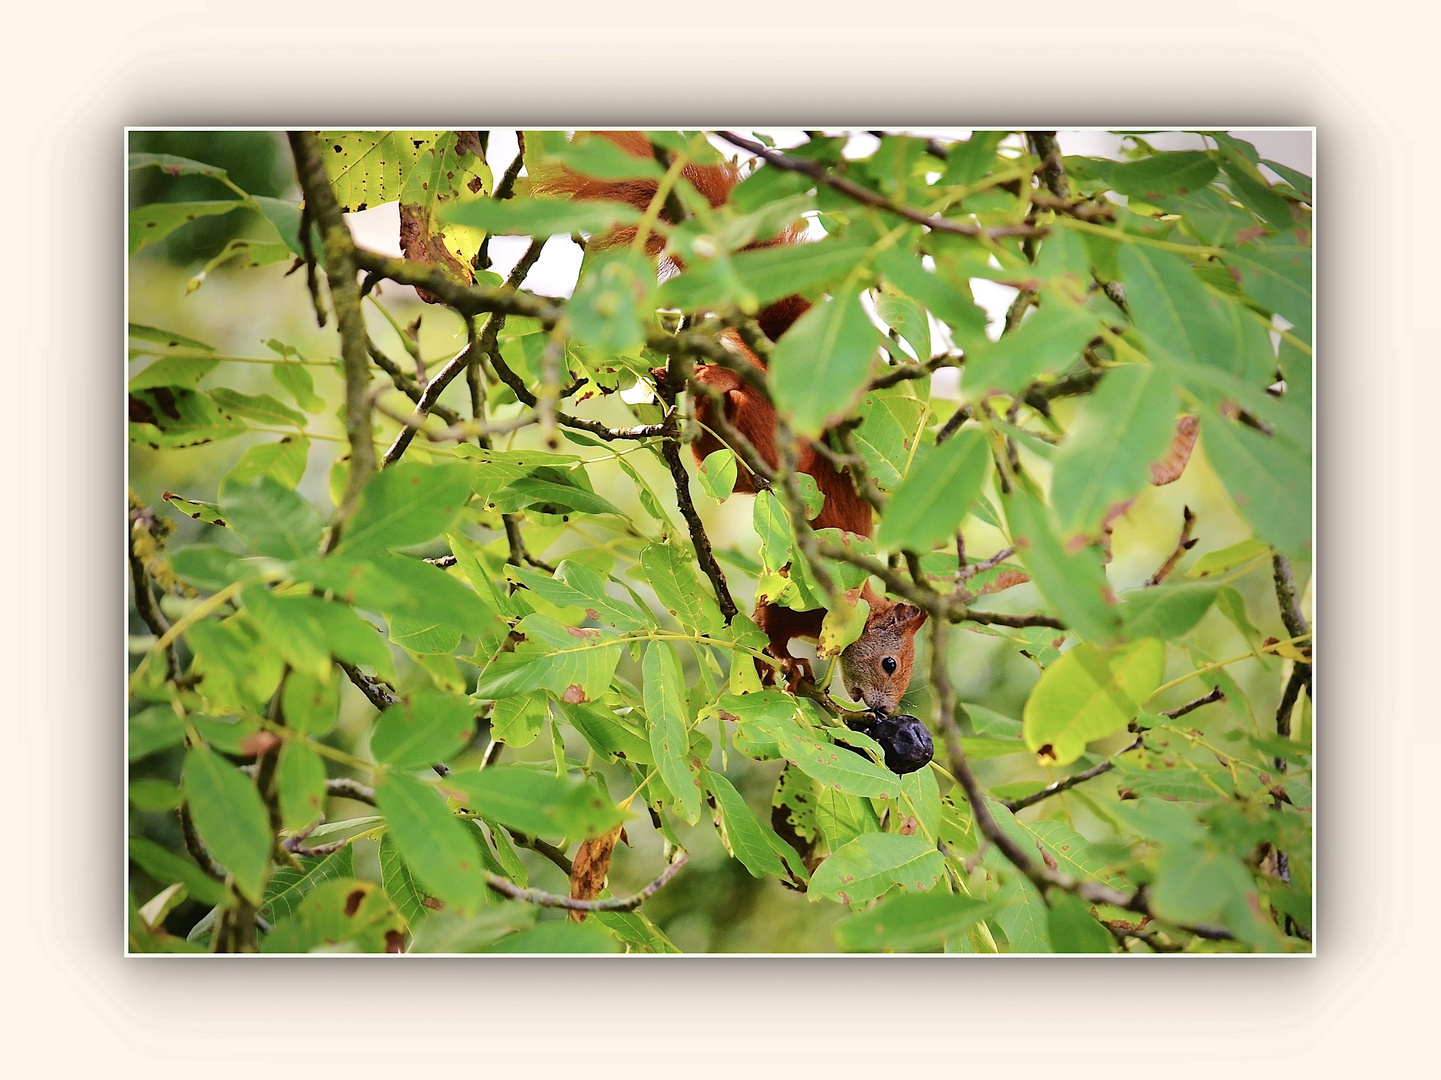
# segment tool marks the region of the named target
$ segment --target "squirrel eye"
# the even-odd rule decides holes
[[[888,675],[894,674],[897,668],[897,660],[893,657],[885,657],[882,662],[882,667]]]

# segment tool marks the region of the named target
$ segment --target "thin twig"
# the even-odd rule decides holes
[[[630,897],[595,900],[582,900],[534,889],[520,888],[506,878],[487,871],[486,882],[492,890],[510,898],[539,906],[589,912],[633,911],[662,888],[688,861],[688,855],[682,851],[655,880]]]
[[[1145,734],[1140,732],[1132,742],[1103,761],[1092,767],[1059,780],[1027,796],[1014,800],[1001,800],[1002,804],[1014,813],[1019,811],[1112,770],[1120,756],[1140,748]],[[1204,705],[1225,699],[1224,694],[1219,687],[1175,709],[1160,714],[1173,719],[1180,717]]]
[[[888,212],[937,231],[972,237],[983,236],[993,239],[1009,237],[1039,237],[1047,235],[1048,228],[1031,225],[1012,225],[985,227],[927,214],[914,208],[900,205],[848,179],[836,175],[817,162],[790,156],[730,132],[721,131],[716,133],[728,142],[762,159],[768,164],[781,169],[806,175],[860,203]]]
[[[1152,587],[1161,583],[1174,569],[1185,552],[1189,550],[1198,542],[1198,538],[1192,538],[1192,531],[1197,516],[1186,505],[1183,509],[1183,525],[1177,542],[1172,552],[1151,577],[1144,583],[1145,587]]]
[[[726,625],[730,624],[739,610],[730,592],[724,572],[715,558],[711,542],[693,502],[689,489],[690,477],[681,459],[679,412],[676,406],[675,388],[687,385],[693,373],[693,365],[688,359],[670,357],[667,364],[667,377],[659,388],[668,408],[666,424],[667,434],[661,445],[661,455],[669,470],[675,489],[677,506],[686,523],[697,559],[711,584]]]

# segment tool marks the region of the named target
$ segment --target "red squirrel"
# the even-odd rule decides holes
[[[867,622],[859,638],[843,650],[840,658],[843,684],[851,697],[883,716],[893,714],[908,687],[914,664],[914,637],[927,618],[925,609],[878,595],[866,581],[860,596],[870,604]],[[694,378],[723,397],[725,419],[748,439],[769,466],[777,467],[776,415],[771,404],[732,371],[720,365],[697,365]],[[815,529],[836,528],[868,538],[873,532],[872,512],[849,478],[806,443],[798,446],[797,470],[811,476],[824,497],[822,510],[810,523]],[[799,611],[758,601],[753,618],[769,639],[768,652],[781,661],[789,686],[803,677],[814,679],[808,660],[788,652],[792,638],[818,639],[826,611],[822,609]],[[533,193],[621,201],[643,210],[650,206],[659,185],[654,179],[604,180],[576,174],[564,168],[541,168],[531,181]],[[723,204],[742,176],[734,164],[703,165],[691,162],[681,173],[713,207]],[[792,294],[760,310],[756,320],[767,336],[776,341],[810,306],[808,300]],[[637,158],[653,158],[650,141],[639,131],[595,132]],[[725,444],[707,430],[691,446],[697,463]],[[631,244],[635,228],[619,229],[591,241],[604,248]],[[763,371],[766,365],[730,331],[725,344]],[[714,403],[708,396],[698,395],[694,404],[698,420],[711,429]],[[752,243],[751,248],[799,241],[801,230],[792,226],[774,237]],[[739,469],[733,491],[754,494],[757,490],[748,469]],[[663,251],[663,237],[648,236],[646,249],[653,259]],[[775,675],[768,665],[761,674],[771,682]]]

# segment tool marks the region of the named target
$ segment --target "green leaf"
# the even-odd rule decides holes
[[[466,699],[439,692],[423,692],[414,695],[410,701],[391,706],[378,718],[370,744],[371,753],[379,763],[397,769],[412,769],[447,760],[469,744],[475,733],[475,719],[473,707]]]
[[[492,505],[503,512],[514,512],[522,509],[535,508],[547,513],[558,514],[573,512],[592,514],[610,514],[624,518],[625,514],[604,498],[581,487],[535,476],[525,476],[515,480],[491,496]]]
[[[315,555],[324,525],[319,514],[309,502],[268,475],[262,475],[250,484],[228,484],[221,497],[221,508],[229,524],[257,552],[282,560],[291,560]]]
[[[1053,951],[1059,953],[1112,953],[1112,936],[1092,915],[1088,906],[1074,895],[1052,889],[1047,922],[1048,934]]]
[[[180,386],[156,386],[129,393],[129,441],[159,449],[180,448],[233,438],[250,430],[246,424],[221,407],[210,395]]]
[[[481,148],[475,135],[448,131],[439,136],[431,147],[425,149],[408,176],[400,196],[408,243],[405,251],[411,258],[413,249],[424,251],[428,257],[437,259],[457,279],[468,284],[473,278],[472,268],[486,235],[484,230],[442,222],[437,219],[438,211],[486,198],[493,189],[493,174],[480,153]]]
[[[323,159],[336,199],[343,213],[357,212],[399,199],[406,179],[420,157],[444,131],[323,131],[318,134]]]
[[[1182,194],[1206,187],[1219,171],[1216,162],[1204,151],[1161,152],[1137,161],[1101,164],[1098,159],[1090,159],[1087,164],[1116,191],[1127,196],[1139,196],[1150,201],[1170,195]]]
[[[620,952],[621,948],[615,937],[599,924],[591,922],[583,924],[558,920],[541,923],[529,929],[505,936],[483,950],[489,953],[574,954],[599,954]]]
[[[1187,577],[1204,577],[1210,575],[1223,573],[1268,554],[1271,548],[1259,540],[1247,539],[1218,550],[1208,552],[1200,557],[1186,573]]]
[[[1108,650],[1089,642],[1080,643],[1047,668],[1029,696],[1023,714],[1025,744],[1049,764],[1066,765],[1078,758],[1088,743],[1123,730],[1149,695],[1160,685],[1165,661],[1165,643],[1150,638]]]
[[[207,619],[192,625],[186,632],[186,641],[195,653],[192,674],[201,676],[201,693],[210,709],[221,712],[263,713],[281,678],[284,662],[279,651],[259,632],[252,620],[244,616],[223,621]]]
[[[224,180],[228,175],[225,169],[188,158],[171,154],[140,152],[133,152],[128,154],[127,170],[134,170],[152,166],[160,168],[167,176],[199,175]]]
[[[128,787],[128,801],[138,809],[150,812],[163,812],[177,809],[183,800],[183,796],[177,785],[166,780],[152,779],[132,779]]]
[[[671,643],[656,641],[647,646],[643,663],[644,703],[650,725],[649,738],[662,780],[676,800],[674,807],[680,817],[692,824],[700,820],[701,780],[689,756],[688,731],[689,712],[685,703],[686,686],[678,654]]]
[[[574,704],[597,699],[608,690],[624,646],[609,629],[570,627],[547,615],[535,613],[525,617],[513,630],[524,638],[511,652],[501,651],[487,665],[474,692],[475,697],[495,699],[547,688],[563,701]]]
[[[742,863],[753,877],[760,878],[770,874],[783,879],[787,877],[786,869],[767,834],[774,831],[759,821],[734,786],[725,775],[706,770],[706,785],[715,799],[715,822],[723,844],[732,855]]]
[[[604,232],[618,225],[636,224],[640,219],[640,212],[628,204],[601,200],[574,201],[566,198],[516,198],[504,201],[484,200],[444,210],[439,215],[442,222],[479,228],[495,234],[521,234],[540,238],[577,232],[592,234]]]
[[[636,352],[645,344],[645,324],[654,309],[655,270],[645,255],[627,250],[604,253],[588,261],[581,275],[567,309],[573,333],[577,340],[603,356],[618,356]]]
[[[128,724],[127,753],[128,761],[137,761],[157,752],[182,743],[185,736],[185,722],[168,706],[158,705],[130,715]]]
[[[858,289],[850,288],[811,308],[781,337],[772,355],[768,381],[777,405],[798,435],[815,437],[856,403],[877,362],[877,348],[882,338],[860,305]]]
[[[300,901],[315,888],[327,881],[354,877],[354,848],[346,844],[329,855],[313,857],[296,856],[300,869],[284,865],[275,867],[267,884],[264,901],[257,912],[273,924],[293,914],[298,908]],[[339,822],[318,828],[308,839],[311,843],[334,842],[337,836],[354,831],[364,831],[365,826],[379,823],[381,818],[373,817]]]
[[[187,751],[182,784],[199,835],[215,858],[228,869],[241,893],[257,905],[261,901],[273,844],[267,812],[253,781],[203,744],[196,744]]]
[[[870,610],[870,603],[858,595],[847,593],[837,595],[836,602],[825,612],[817,644],[818,655],[823,658],[839,655],[845,648],[860,638],[865,628]]]
[[[462,637],[459,629],[433,617],[418,619],[406,616],[394,616],[389,619],[389,639],[414,654],[450,654],[457,648]]]
[[[261,952],[268,954],[349,951],[375,953],[398,951],[403,940],[404,922],[381,887],[372,882],[340,878],[316,887],[300,900],[294,913],[277,923],[261,943]]]
[[[415,931],[409,952],[426,954],[441,953],[476,953],[507,934],[529,928],[534,924],[539,910],[531,905],[517,902],[506,902],[489,906],[470,916],[448,910],[435,913],[426,919]]]
[[[781,244],[737,253],[711,262],[699,262],[663,283],[655,300],[661,306],[692,310],[709,310],[734,304],[749,312],[782,298],[841,279],[847,275],[866,254],[866,246],[848,238],[828,238],[817,243]]]
[[[337,719],[339,703],[339,680],[332,671],[325,680],[320,680],[299,671],[292,671],[285,682],[282,695],[282,704],[287,725],[302,734],[320,736],[329,732]]]
[[[1004,934],[1011,953],[1048,953],[1052,951],[1048,931],[1048,910],[1040,894],[1029,881],[1017,875],[1007,882],[996,895],[995,901],[1000,907],[993,920]]]
[[[307,412],[318,413],[325,409],[325,400],[314,393],[314,383],[310,371],[302,364],[282,361],[271,365],[272,379],[289,393],[300,407]]]
[[[626,818],[595,784],[564,779],[520,765],[510,766],[492,766],[477,772],[453,773],[445,779],[444,786],[455,791],[469,809],[506,826],[534,836],[580,840],[596,837],[622,823]]]
[[[890,285],[915,300],[952,329],[957,343],[967,350],[984,346],[987,318],[985,312],[975,304],[971,297],[955,287],[942,277],[927,270],[916,256],[895,245],[878,253],[873,261]]]
[[[921,451],[912,470],[896,491],[887,505],[876,536],[877,545],[890,549],[909,548],[924,552],[940,541],[952,539],[979,493],[989,473],[991,458],[986,438],[979,429],[970,428],[961,431],[939,446]]]
[[[1098,550],[1087,546],[1069,555],[1059,539],[1050,509],[1024,489],[1018,488],[1007,498],[1006,507],[1012,539],[1022,563],[1043,595],[1057,610],[1070,629],[1086,639],[1106,642],[1120,636],[1121,622]]]
[[[162,357],[147,366],[128,381],[127,388],[130,392],[158,387],[173,386],[194,389],[203,378],[219,364],[219,359],[211,357]]]
[[[830,850],[836,850],[860,836],[881,831],[879,820],[869,800],[837,791],[821,785],[815,792],[815,824]],[[852,736],[855,745],[865,745],[868,750],[874,745],[867,737],[858,734]],[[879,747],[871,751],[880,754]]]
[[[1014,330],[989,347],[979,347],[969,352],[962,373],[962,388],[966,401],[973,402],[995,393],[1013,394],[1022,390],[1044,372],[1057,372],[1069,367],[1100,328],[1100,321],[1088,311],[1072,309],[1053,296]]]
[[[252,395],[243,394],[226,387],[218,387],[209,391],[211,398],[224,410],[264,424],[294,425],[303,428],[308,421],[304,414],[290,408],[268,394]]]
[[[486,903],[488,891],[475,829],[452,815],[438,790],[404,773],[386,772],[379,774],[375,787],[377,805],[387,822],[405,862],[428,892],[466,913],[473,913]]]
[[[276,772],[276,778],[283,827],[290,830],[298,830],[314,822],[323,815],[326,795],[326,770],[323,759],[307,744],[292,739],[282,746]]]
[[[733,451],[724,447],[707,455],[697,469],[697,477],[702,487],[710,497],[719,502],[724,502],[733,492],[737,474],[737,460]]]
[[[1219,582],[1191,582],[1160,585],[1138,589],[1122,597],[1121,610],[1127,634],[1131,638],[1155,638],[1170,640],[1178,638],[1193,628],[1209,610],[1220,588]]]
[[[920,894],[902,893],[890,898],[868,911],[844,919],[835,926],[836,942],[847,952],[909,952],[930,951],[944,946],[947,941],[961,937],[965,931],[994,910],[994,905],[978,899],[937,890]]]
[[[1224,261],[1240,275],[1240,284],[1250,297],[1292,323],[1297,336],[1309,343],[1312,338],[1312,251],[1311,246],[1293,243],[1258,242],[1241,246],[1225,255]]]
[[[226,214],[246,206],[243,200],[157,203],[130,211],[128,219],[128,252],[132,255],[149,245],[162,240],[178,229],[198,218]]]
[[[456,578],[421,560],[393,554],[369,553],[360,562],[338,555],[307,561],[293,568],[297,578],[332,591],[341,602],[392,617],[399,616],[443,622],[458,628],[467,637],[477,641],[493,629],[494,616],[477,594]]]
[[[937,884],[943,872],[944,859],[933,843],[918,835],[905,836],[893,833],[870,833],[858,837],[831,854],[812,874],[808,892],[809,899],[831,899],[846,904],[864,904],[898,886],[904,891],[924,892]]]
[[[373,476],[362,491],[355,513],[347,523],[335,553],[352,556],[370,551],[414,546],[436,538],[449,527],[471,496],[471,478],[469,469],[456,465],[425,465],[413,462],[398,462]]]
[[[386,893],[411,931],[431,913],[426,904],[428,895],[416,882],[402,856],[391,832],[387,830],[381,837],[378,854],[381,870],[382,884]]]
[[[506,574],[540,597],[560,607],[578,607],[584,609],[589,617],[622,630],[638,630],[652,623],[634,605],[612,598],[607,591],[609,579],[581,563],[566,558],[558,564],[554,576],[524,567],[506,566]]]
[[[1157,864],[1156,879],[1150,897],[1154,911],[1160,917],[1185,924],[1207,923],[1217,917],[1234,897],[1244,897],[1245,893],[1255,889],[1250,876],[1235,856],[1217,851],[1208,846],[1185,844],[1167,844],[1162,850]]]
[[[720,629],[722,622],[718,608],[712,596],[701,586],[689,552],[676,543],[650,543],[640,553],[641,568],[662,606],[688,629],[702,633],[714,633]]]
[[[882,766],[850,750],[827,741],[818,730],[797,723],[793,699],[785,715],[771,704],[771,692],[741,696],[727,695],[718,702],[719,707],[739,719],[744,727],[753,726],[774,741],[781,755],[807,775],[830,787],[853,795],[894,799],[900,795],[899,777]]]
[[[1305,451],[1281,435],[1269,437],[1252,428],[1221,417],[1208,417],[1203,429],[1202,442],[1207,457],[1241,511],[1262,538],[1293,557],[1311,558],[1312,477],[1311,459]]]
[[[578,174],[612,180],[643,178],[659,180],[663,174],[662,168],[651,156],[641,157],[631,154],[613,141],[598,134],[577,133],[572,140],[559,146],[546,145],[545,164],[547,170],[554,163]]]
[[[241,594],[247,617],[275,647],[292,667],[319,680],[329,678],[331,659],[323,625],[310,613],[315,605],[306,603],[311,597],[282,596],[274,594],[263,585],[255,584],[243,587]]]
[[[598,753],[609,756],[618,756],[639,765],[654,765],[655,761],[646,732],[629,718],[620,716],[613,708],[603,705],[586,705],[557,702],[556,706],[565,718]]]
[[[857,412],[862,421],[854,436],[857,448],[865,460],[868,471],[879,488],[886,493],[896,491],[912,461],[912,452],[919,438],[922,418],[926,413],[926,402],[915,396],[914,389],[907,384],[866,392]]]
[[[1253,320],[1232,300],[1206,288],[1182,256],[1140,244],[1126,244],[1120,253],[1119,263],[1135,328],[1144,340],[1151,360],[1181,368],[1198,364],[1238,375],[1246,375],[1250,366],[1242,327]]]
[[[495,701],[491,717],[491,738],[513,748],[522,748],[534,741],[543,726],[548,713],[546,695],[540,691],[500,699]]]
[[[1051,500],[1063,538],[1096,536],[1109,509],[1143,489],[1150,481],[1150,464],[1164,456],[1174,436],[1177,401],[1169,374],[1157,366],[1129,365],[1112,369],[1082,404],[1071,432],[1055,458],[1051,486]]]
[[[197,865],[189,859],[175,853],[144,837],[132,835],[128,838],[130,858],[160,884],[182,883],[192,898],[204,904],[219,905],[227,902],[227,893],[224,885],[210,877]]]
[[[287,436],[276,442],[256,445],[247,449],[235,466],[221,479],[219,487],[222,499],[230,486],[245,486],[264,476],[269,476],[282,486],[292,490],[298,485],[304,474],[310,446],[309,440],[303,437]]]
[[[131,322],[127,326],[127,337],[131,340],[143,342],[151,346],[158,346],[161,350],[176,349],[215,352],[215,347],[170,331]],[[151,352],[155,350],[136,350]]]
[[[949,148],[946,159],[946,168],[940,182],[945,185],[969,186],[981,180],[992,171],[995,164],[997,146],[1010,133],[1003,131],[975,131],[968,140],[952,144]]]
[[[923,308],[910,298],[893,294],[883,294],[876,299],[876,310],[881,319],[898,332],[911,349],[916,360],[923,364],[931,358],[932,349],[929,323]]]

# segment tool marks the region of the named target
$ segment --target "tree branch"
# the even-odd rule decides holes
[[[361,490],[377,468],[372,436],[368,336],[363,321],[357,276],[356,248],[330,186],[314,133],[293,131],[288,134],[307,210],[320,228],[325,271],[338,324],[346,386],[346,432],[351,451],[346,486],[333,521],[329,543],[332,548],[339,540],[342,526],[354,510]]]

